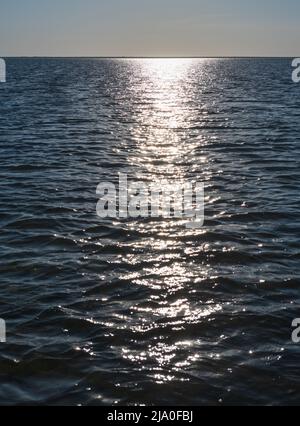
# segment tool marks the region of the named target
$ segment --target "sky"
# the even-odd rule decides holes
[[[300,0],[131,0],[0,0],[0,57],[13,56],[144,56],[281,56],[291,56],[295,57],[300,55],[299,31],[300,19]]]

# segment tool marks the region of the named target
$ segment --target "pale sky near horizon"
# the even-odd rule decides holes
[[[12,0],[6,1],[0,0],[0,57],[11,56],[300,56],[299,40],[300,0],[221,0]]]

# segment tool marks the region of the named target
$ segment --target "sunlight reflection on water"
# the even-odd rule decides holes
[[[1,129],[0,160],[3,177],[0,194],[1,298],[0,315],[9,325],[9,339],[2,349],[0,396],[3,403],[119,404],[197,404],[224,402],[268,403],[297,402],[299,350],[288,343],[291,320],[298,315],[299,253],[298,221],[299,213],[299,121],[295,87],[290,80],[290,61],[282,59],[124,60],[77,59],[11,59],[6,60],[12,77],[0,89]],[[116,181],[120,172],[132,179],[148,183],[159,180],[206,182],[206,219],[203,229],[186,229],[184,220],[163,218],[102,220],[95,215],[95,189],[100,181]]]

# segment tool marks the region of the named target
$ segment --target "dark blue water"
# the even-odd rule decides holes
[[[298,404],[300,388],[300,346],[291,342],[291,321],[299,316],[300,250],[300,86],[291,82],[291,59],[171,60],[8,59],[7,64],[7,83],[0,86],[0,317],[7,321],[7,343],[0,345],[0,404]],[[203,229],[188,230],[176,219],[101,220],[96,214],[96,187],[102,180],[116,182],[119,172],[127,173],[132,180],[182,179],[206,182],[206,220]]]

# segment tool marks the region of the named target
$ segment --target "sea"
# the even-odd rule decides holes
[[[300,379],[300,344],[295,341],[293,321],[300,317],[300,86],[292,81],[292,58],[133,58],[6,58],[7,80],[0,87],[0,317],[6,324],[6,342],[0,343],[0,405],[200,406],[209,405],[299,405]],[[125,174],[130,182],[201,182],[205,188],[205,221],[201,227],[188,228],[182,219],[172,217],[98,217],[96,210],[98,199],[96,189],[100,182],[117,183],[120,174]]]

